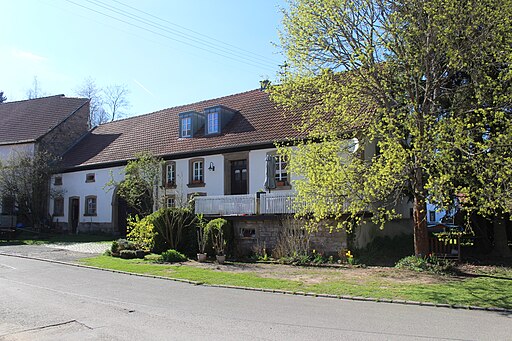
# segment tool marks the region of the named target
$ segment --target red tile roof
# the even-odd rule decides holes
[[[297,137],[297,131],[293,129],[292,125],[299,122],[300,118],[287,116],[271,102],[267,94],[259,89],[246,92],[171,108],[144,115],[138,116],[101,125],[94,129],[63,156],[63,168],[67,170],[86,167],[96,167],[102,164],[122,162],[133,158],[136,153],[143,151],[148,151],[159,156],[164,156],[168,158],[189,153],[206,153],[212,150],[221,150],[274,143],[274,141]],[[221,135],[206,137],[179,138],[179,128],[178,114],[183,112],[192,111],[202,112],[205,108],[217,105],[222,105],[237,111],[231,121],[224,127]]]
[[[24,142],[32,142],[43,136],[58,125],[73,113],[87,103],[89,99],[83,98],[68,98],[62,95],[12,102],[8,102],[0,104],[0,144],[10,144]]]

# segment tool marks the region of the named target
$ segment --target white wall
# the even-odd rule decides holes
[[[51,186],[53,190],[63,191],[64,203],[64,216],[55,217],[53,221],[66,222],[67,224],[69,217],[69,197],[79,197],[80,201],[79,210],[80,210],[79,219],[79,223],[112,223],[112,200],[114,192],[114,188],[106,188],[105,185],[111,178],[111,173],[116,181],[121,181],[124,177],[123,167],[114,167],[116,168],[99,169],[59,174],[56,176],[62,176],[62,186],[55,186],[54,183],[55,174],[51,180]],[[85,216],[85,196],[97,196],[97,216]],[[95,182],[86,182],[86,174],[95,173]],[[53,200],[50,200],[49,210],[51,215],[53,212]]]
[[[266,159],[267,153],[277,151],[274,147],[269,149],[254,150],[249,152],[249,193],[253,194],[261,190],[265,191],[265,185]],[[271,191],[278,191],[281,193],[293,191],[293,187],[291,190],[276,189]],[[292,172],[290,180],[298,179]]]
[[[0,161],[4,162],[5,161],[9,159],[15,152],[23,153],[27,153],[33,156],[35,148],[35,144],[33,143],[26,143],[24,144],[23,144],[0,145]]]

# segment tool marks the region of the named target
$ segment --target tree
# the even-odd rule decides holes
[[[75,90],[75,93],[80,96],[85,97],[90,99],[90,106],[89,127],[92,128],[101,124],[121,118],[125,114],[124,109],[126,109],[130,106],[128,98],[129,92],[128,88],[124,85],[111,85],[104,88],[98,87],[94,79],[88,76]]]
[[[42,226],[48,217],[47,206],[48,194],[52,197],[58,193],[48,193],[48,185],[51,175],[56,169],[57,158],[47,152],[37,152],[33,155],[27,152],[13,152],[7,160],[0,168],[0,192],[4,198],[12,198],[14,203],[16,214],[36,229]]]
[[[156,196],[156,190],[162,167],[162,159],[156,157],[148,152],[143,152],[135,155],[135,160],[128,161],[125,171],[125,178],[120,182],[115,181],[112,175],[110,181],[105,185],[108,187],[113,187],[117,188],[117,194],[127,202],[127,204],[135,209],[143,216],[149,215],[156,207],[158,203]]]
[[[47,95],[45,92],[44,93],[40,87],[37,76],[34,76],[32,86],[32,88],[27,89],[26,93],[27,99],[34,99],[46,96]]]
[[[285,150],[289,157],[289,171],[305,177],[295,183],[299,200],[307,202],[302,213],[311,212],[315,221],[331,218],[339,219],[338,227],[349,227],[365,221],[360,212],[371,211],[373,221],[381,224],[397,216],[393,209],[394,205],[409,197],[413,200],[414,243],[416,256],[429,253],[426,219],[426,202],[432,202],[442,210],[452,206],[456,197],[462,200],[465,209],[481,212],[488,215],[512,211],[512,193],[508,188],[512,175],[511,64],[512,60],[512,2],[508,0],[430,0],[328,0],[318,1],[298,0],[290,2],[289,10],[284,12],[281,43],[288,60],[280,85],[271,87],[271,97],[288,111],[302,111],[302,123],[299,128],[308,138],[299,143],[296,149]],[[359,140],[359,150],[375,146],[376,152],[372,157],[363,157],[347,139],[354,137]]]
[[[2,91],[0,91],[0,103],[2,103],[6,101],[7,99],[8,98],[4,96],[4,92]]]
[[[94,80],[90,76],[84,80],[82,84],[75,89],[75,93],[80,96],[90,99],[90,114],[88,120],[88,124],[89,128],[92,128],[109,121],[109,116],[103,107],[102,90],[98,88]]]
[[[124,110],[130,106],[127,96],[130,93],[127,87],[123,85],[112,85],[106,87],[103,91],[103,102],[107,109],[111,121],[121,118],[125,114]]]

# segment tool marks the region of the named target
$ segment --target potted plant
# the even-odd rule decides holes
[[[208,242],[209,231],[208,230],[208,226],[206,222],[203,218],[203,214],[198,214],[197,216],[198,220],[197,227],[197,238],[199,250],[199,253],[197,253],[197,258],[199,262],[205,262],[207,257],[207,253],[205,251],[207,242]]]
[[[226,242],[224,239],[223,228],[227,223],[226,219],[221,218],[217,218],[210,221],[207,225],[208,230],[211,234],[213,246],[215,250],[217,262],[220,264],[223,264],[225,260],[225,252]]]

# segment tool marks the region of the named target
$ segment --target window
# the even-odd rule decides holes
[[[251,239],[256,238],[256,229],[254,228],[245,228],[241,227],[239,233],[239,237],[243,239]]]
[[[283,156],[279,155],[275,155],[276,164],[275,175],[276,184],[278,187],[281,186],[285,186],[289,185],[288,176],[287,169],[286,171],[287,163],[286,158]]]
[[[64,216],[64,198],[60,196],[55,198],[54,197],[54,201],[53,214],[55,216]]]
[[[181,137],[191,137],[192,135],[192,117],[183,117],[181,120]]]
[[[63,184],[62,179],[62,177],[60,176],[56,176],[54,179],[54,185],[56,186],[61,185]]]
[[[203,161],[194,161],[193,164],[193,169],[192,182],[203,182]]]
[[[164,176],[164,186],[168,188],[172,188],[176,186],[176,163],[174,162],[168,162],[165,164],[163,178]]]
[[[436,212],[434,211],[429,211],[429,219],[431,222],[435,222],[436,220]]]
[[[219,133],[219,113],[217,112],[211,112],[207,114],[207,132],[208,134]]]
[[[85,199],[85,214],[83,215],[90,216],[96,216],[97,214],[97,200],[96,196],[87,196]]]
[[[90,173],[86,174],[86,181],[87,183],[94,182],[95,182],[95,174],[93,173]]]
[[[176,206],[176,202],[174,194],[173,196],[167,196],[166,199],[166,207],[174,207]]]
[[[188,187],[203,187],[205,186],[204,181],[204,159],[202,158],[198,158],[194,159],[190,159],[189,162],[189,182]]]

